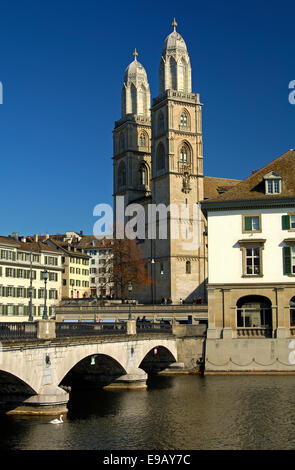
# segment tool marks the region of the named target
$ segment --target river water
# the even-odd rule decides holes
[[[164,450],[231,449],[240,450],[295,449],[295,376],[183,376],[159,376],[148,380],[148,390],[120,391],[82,391],[72,392],[69,404],[69,412],[62,425],[48,424],[52,417],[25,417],[6,415],[0,417],[1,450],[46,450],[72,450]]]

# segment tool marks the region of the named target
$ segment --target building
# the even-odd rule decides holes
[[[56,249],[38,241],[27,240],[24,238],[20,240],[16,232],[13,237],[0,237],[0,317],[1,321],[27,321],[29,316],[30,284],[31,274],[32,272],[32,296],[33,312],[34,318],[42,318],[44,308],[45,292],[45,285],[43,277],[43,271],[47,270],[49,274],[46,289],[46,296],[47,312],[48,316],[55,314],[55,307],[61,299],[62,257],[60,252]]]
[[[214,195],[221,185],[221,193],[238,181],[204,177],[203,166],[202,105],[199,94],[192,92],[191,69],[190,59],[185,41],[176,29],[177,24],[174,19],[173,30],[166,39],[160,58],[159,79],[160,85],[159,96],[154,98],[150,107],[150,93],[148,79],[145,69],[137,59],[138,53],[134,51],[134,60],[125,70],[121,99],[121,119],[116,122],[113,134],[114,150],[113,161],[115,222],[116,230],[120,230],[120,225],[129,219],[121,215],[132,208],[131,204],[138,203],[144,210],[145,232],[137,237],[143,251],[143,255],[153,282],[152,287],[138,293],[134,293],[138,300],[151,303],[160,302],[163,297],[171,298],[173,302],[179,302],[181,298],[187,301],[192,301],[194,297],[206,297],[207,268],[206,221],[201,212],[199,214],[200,219],[195,220],[192,215],[197,203],[203,200],[206,194]],[[154,239],[148,236],[150,225],[148,214],[151,204],[167,208],[172,205],[185,207],[188,211],[181,221],[170,212],[157,210],[156,227],[166,224],[168,236],[161,238],[158,233]],[[189,233],[195,228],[194,224],[198,225],[199,239],[188,248]],[[124,208],[118,208],[117,196],[124,196]],[[173,236],[178,229],[180,237]]]
[[[81,251],[73,242],[71,238],[68,239],[58,240],[54,237],[48,237],[45,242],[47,245],[53,247],[61,253],[63,270],[62,277],[62,286],[61,290],[63,299],[70,298],[81,298],[90,296],[90,270],[89,262],[91,257]]]
[[[207,218],[208,228],[208,317],[209,323],[207,353],[210,363],[210,354],[217,363],[228,357],[237,357],[238,351],[242,356],[235,362],[245,363],[249,354],[265,365],[273,363],[280,351],[275,351],[278,346],[272,339],[292,338],[295,332],[295,150],[289,150],[223,194],[202,203],[202,208]],[[273,342],[259,343],[254,343],[253,339],[268,338]],[[224,339],[223,346],[228,348],[227,356],[220,345]],[[243,344],[240,340],[246,338],[251,342]],[[288,350],[288,345],[284,345],[284,355]],[[244,360],[241,350],[244,346]]]
[[[112,280],[112,240],[104,238],[98,238],[94,236],[83,236],[77,245],[80,250],[82,250],[91,257],[89,264],[90,278],[90,293],[91,297],[106,297],[112,295],[114,288]]]

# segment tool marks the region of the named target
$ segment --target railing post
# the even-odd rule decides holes
[[[37,338],[40,339],[52,339],[56,338],[56,322],[52,320],[39,320],[37,323]]]
[[[134,320],[128,320],[127,323],[127,335],[136,335],[136,321]]]

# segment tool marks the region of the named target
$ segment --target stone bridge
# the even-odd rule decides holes
[[[38,414],[49,414],[66,413],[69,396],[68,386],[78,386],[82,384],[95,387],[100,386],[107,388],[146,388],[147,373],[171,367],[184,367],[178,363],[179,357],[178,337],[173,330],[153,331],[142,331],[138,333],[135,321],[125,322],[124,331],[106,331],[96,335],[90,335],[90,331],[83,336],[71,334],[60,336],[56,334],[56,325],[54,321],[40,321],[35,324],[38,337],[29,338],[9,339],[9,334],[2,342],[2,350],[0,360],[0,407],[9,413]]]

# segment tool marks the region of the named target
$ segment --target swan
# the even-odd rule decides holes
[[[63,423],[63,415],[60,415],[60,419],[57,419],[57,418],[51,421],[50,420],[50,424],[59,424]]]

